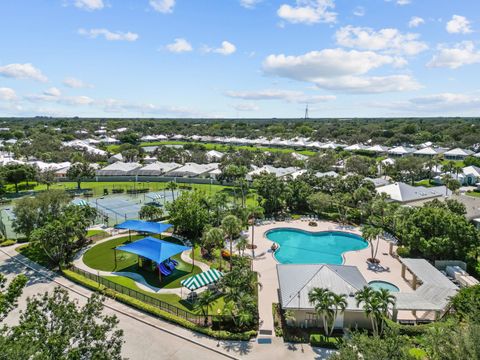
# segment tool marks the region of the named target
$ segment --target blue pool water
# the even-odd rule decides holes
[[[399,292],[399,288],[393,284],[385,281],[376,280],[378,281],[373,281],[369,282],[369,286],[374,289],[376,290],[385,289],[390,291],[391,292]]]
[[[366,248],[368,244],[364,239],[357,235],[343,232],[332,231],[324,232],[312,232],[295,229],[275,229],[267,232],[266,237],[270,240],[279,244],[280,248],[275,252],[275,256],[278,261],[283,264],[330,264],[339,265],[343,263],[342,253],[359,250]]]

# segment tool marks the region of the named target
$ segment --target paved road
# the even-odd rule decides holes
[[[179,359],[214,360],[219,359],[223,360],[227,358],[176,336],[167,333],[130,317],[119,313],[110,309],[106,309],[105,313],[110,314],[115,313],[119,319],[119,327],[124,330],[125,343],[123,347],[123,355],[131,359]],[[9,258],[4,253],[0,252],[0,272],[10,277],[20,273],[26,274],[30,280],[19,302],[19,308],[8,316],[6,323],[14,323],[18,318],[19,310],[25,308],[25,299],[30,296],[52,290],[55,285],[52,281],[41,277],[35,272],[25,267],[20,265]],[[77,299],[80,304],[85,304],[86,298],[70,290],[71,297]]]
[[[123,329],[125,342],[123,349],[123,355],[134,360],[152,359],[213,360],[235,359],[258,360],[270,359],[281,360],[327,359],[330,351],[322,349],[313,348],[307,345],[294,345],[285,343],[279,338],[271,337],[272,343],[266,344],[260,344],[253,340],[249,342],[217,341],[180,327],[152,317],[109,298],[105,299],[105,313],[118,315],[119,327]],[[10,247],[0,249],[0,272],[10,277],[23,273],[28,276],[29,281],[19,302],[19,307],[7,317],[6,322],[13,323],[17,320],[19,311],[25,307],[25,299],[29,296],[50,291],[60,284],[69,290],[71,297],[77,300],[80,304],[84,304],[87,297],[91,296],[92,292],[59,276],[54,277],[38,265],[18,255],[14,249]],[[13,259],[9,256],[24,262],[39,271],[35,271]]]

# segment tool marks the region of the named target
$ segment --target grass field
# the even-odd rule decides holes
[[[110,194],[112,194],[112,190],[121,188],[126,190],[129,189],[141,189],[148,188],[150,192],[167,191],[171,190],[165,190],[169,182],[88,182],[84,182],[82,185],[82,189],[87,189],[93,192],[94,196],[103,196],[104,190],[107,189]],[[234,187],[229,186],[210,184],[182,184],[178,183],[180,191],[183,186],[193,190],[203,191],[207,194],[214,194],[218,192],[226,192],[230,197],[232,199],[234,195]],[[76,183],[72,182],[61,182],[50,186],[50,189],[72,190],[78,189]],[[31,183],[28,189],[24,189],[25,184],[20,184],[20,187],[25,190],[42,191],[46,190],[46,186],[42,184]],[[247,195],[247,205],[253,205],[257,204],[256,195],[255,191],[252,188]],[[7,191],[14,191],[12,185],[7,185]]]
[[[158,276],[151,272],[139,268],[137,264],[138,262],[138,256],[127,252],[117,251],[116,262],[114,248],[128,242],[129,236],[111,240],[97,245],[93,247],[85,253],[83,259],[86,265],[93,269],[112,272],[114,271],[121,272],[119,271],[138,273],[144,277],[148,284],[156,287],[169,289],[181,287],[180,281],[191,276],[201,272],[201,268],[186,263],[181,259],[179,254],[172,258],[179,263],[171,275],[162,278],[162,282],[159,281]],[[142,236],[132,236],[133,241],[140,239]],[[178,240],[171,238],[166,238],[167,241],[178,242]]]
[[[312,156],[316,154],[316,151],[306,150],[298,150],[291,148],[283,148],[261,147],[245,145],[228,145],[213,143],[201,143],[197,142],[177,141],[158,141],[156,142],[145,142],[140,144],[140,146],[145,147],[151,146],[172,145],[176,145],[195,144],[204,145],[207,150],[227,151],[230,149],[238,150],[245,149],[243,150],[257,151],[257,150],[269,152],[276,152],[289,153],[296,152],[308,156]],[[119,150],[119,145],[111,145],[107,147],[107,150],[113,153],[117,153]]]
[[[201,314],[201,310],[199,307],[195,307],[189,302],[181,298],[177,295],[173,294],[158,294],[143,290],[138,287],[133,280],[125,277],[113,276],[106,276],[105,278],[111,281],[116,283],[127,287],[147,295],[158,299],[173,305],[183,310],[196,314]],[[218,314],[218,310],[222,311],[225,305],[225,301],[222,295],[215,300],[211,303],[211,307],[209,310],[209,314],[214,315]],[[189,292],[186,288],[185,293]]]

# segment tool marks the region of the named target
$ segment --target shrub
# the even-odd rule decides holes
[[[337,338],[331,337],[326,337],[325,335],[321,334],[311,334],[310,337],[310,342],[311,346],[315,347],[319,347],[333,349],[338,349],[338,344],[339,342]]]
[[[230,252],[227,250],[223,249],[221,252],[221,255],[223,259],[228,260],[230,259]]]
[[[99,291],[104,295],[142,311],[167,321],[220,340],[247,341],[258,334],[256,330],[251,330],[239,333],[234,333],[223,330],[213,330],[210,328],[205,328],[188,321],[184,319],[164,311],[154,306],[148,304],[124,294],[119,293],[83,276],[69,270],[63,270],[63,275],[72,281],[88,288],[94,291]]]
[[[398,247],[396,252],[398,256],[403,257],[409,257],[410,255],[410,249],[408,247],[404,247],[400,246],[402,247]]]
[[[0,247],[4,247],[9,246],[17,243],[16,242],[15,240],[7,239],[0,243]]]

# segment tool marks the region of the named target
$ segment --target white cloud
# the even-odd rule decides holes
[[[175,6],[176,0],[150,0],[149,3],[152,8],[156,11],[162,13],[172,13]]]
[[[408,24],[409,27],[411,28],[415,28],[425,23],[425,20],[423,18],[416,16],[412,16]]]
[[[228,91],[224,94],[229,97],[234,98],[246,100],[279,100],[288,102],[305,103],[316,103],[330,101],[335,100],[337,96],[331,95],[308,95],[300,91],[287,90],[267,89],[262,90],[252,91]]]
[[[238,104],[233,104],[231,105],[235,110],[240,111],[257,111],[260,109],[256,104],[250,103],[240,103]]]
[[[417,90],[421,88],[421,86],[414,78],[409,75],[391,75],[387,76],[344,76],[332,79],[318,79],[315,84],[320,88],[330,90],[354,93],[375,93],[398,92]]]
[[[411,33],[402,34],[398,29],[390,28],[381,29],[378,31],[365,27],[354,27],[349,25],[338,30],[335,35],[337,43],[345,47],[356,48],[368,50],[383,50],[400,54],[415,55],[427,49],[428,47],[424,42],[418,41],[419,35]]]
[[[336,48],[338,49],[326,49],[319,51],[313,51],[300,56],[270,55],[263,61],[263,69],[265,73],[285,78],[313,83],[320,88],[341,91],[363,93],[375,93],[395,91],[405,91],[419,89],[420,85],[409,75],[394,75],[369,77],[365,75],[370,71],[388,65],[397,67],[405,65],[405,59],[388,55],[383,55],[370,51],[347,50]]]
[[[240,5],[245,8],[249,9],[253,9],[259,3],[263,1],[264,0],[240,0]]]
[[[15,63],[16,64],[11,64],[3,66],[0,66],[0,75],[11,78],[35,80],[41,82],[47,82],[48,80],[46,76],[38,69],[36,68],[30,63],[21,64]]]
[[[99,10],[104,8],[105,4],[104,6],[103,0],[75,0],[75,1],[74,5],[78,8],[89,11]]]
[[[366,12],[365,8],[361,6],[357,6],[354,10],[353,13],[355,16],[362,17],[366,14]]]
[[[93,88],[93,85],[86,83],[83,81],[79,79],[71,77],[68,77],[63,80],[63,84],[68,87],[71,88]]]
[[[402,6],[407,5],[411,3],[411,0],[385,0],[386,2],[390,2],[395,1],[396,4]]]
[[[17,97],[15,92],[13,89],[5,87],[0,87],[0,100],[9,101],[16,100]]]
[[[220,48],[212,48],[205,46],[203,49],[204,52],[211,52],[221,54],[227,56],[232,54],[236,52],[236,46],[228,41],[223,41]]]
[[[55,87],[51,87],[43,92],[44,95],[54,97],[60,97],[61,95],[61,91],[57,88]]]
[[[176,53],[191,52],[193,49],[192,45],[185,39],[181,38],[176,38],[173,43],[166,45],[166,49],[171,52]]]
[[[421,112],[444,116],[446,112],[450,112],[456,115],[467,113],[471,111],[477,111],[480,104],[480,96],[475,94],[451,93],[439,93],[412,98],[405,101],[375,103],[370,105],[375,107],[392,109],[392,110],[417,114]]]
[[[480,51],[476,50],[473,41],[463,41],[463,42],[456,44],[452,47],[447,47],[444,45],[440,45],[438,49],[438,53],[433,56],[433,57],[427,65],[429,67],[447,67],[452,69],[456,69],[465,65],[480,63]]]
[[[59,102],[66,105],[79,105],[77,106],[89,105],[94,104],[95,100],[87,96],[74,96],[72,97],[64,97],[59,99]]]
[[[472,31],[470,22],[466,17],[458,15],[453,15],[452,19],[447,23],[446,28],[447,32],[450,33],[460,33],[464,34],[471,33]]]
[[[92,29],[88,30],[84,29],[79,29],[78,32],[81,35],[91,38],[96,38],[100,36],[104,37],[107,41],[127,41],[131,42],[135,41],[139,38],[138,34],[130,32],[121,32],[119,31],[115,32],[105,29]]]
[[[293,6],[286,4],[281,5],[277,11],[277,15],[284,20],[294,24],[299,23],[309,24],[320,23],[335,23],[337,18],[337,14],[330,10],[335,8],[335,4],[334,0],[296,0],[295,6]]]

